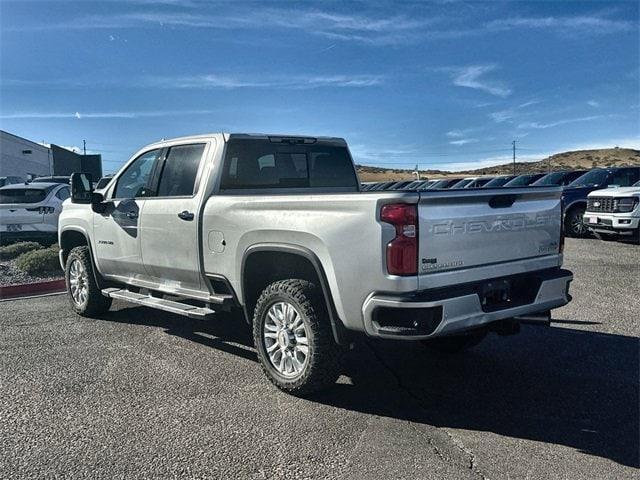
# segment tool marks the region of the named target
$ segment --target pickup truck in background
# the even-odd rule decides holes
[[[585,237],[589,231],[584,221],[588,194],[596,190],[620,187],[628,187],[640,180],[640,167],[620,167],[616,168],[594,168],[576,179],[564,188],[563,194],[564,210],[564,227],[567,236],[576,237]]]
[[[75,312],[90,317],[107,311],[113,298],[194,318],[208,319],[218,310],[231,310],[251,325],[256,349],[266,376],[280,389],[302,396],[334,383],[340,373],[340,354],[356,335],[422,341],[426,346],[452,352],[477,344],[489,332],[516,333],[521,321],[549,322],[551,309],[567,304],[572,273],[562,268],[561,188],[556,187],[405,191],[362,191],[346,142],[340,138],[233,134],[213,134],[163,141],[143,148],[119,171],[104,190],[94,193],[90,176],[77,173],[72,176],[72,199],[64,204],[59,227],[60,261],[65,271],[70,303]]]
[[[640,245],[640,181],[630,187],[611,188],[590,192],[587,199],[587,206],[584,216],[584,223],[598,238],[611,237],[629,238]]]

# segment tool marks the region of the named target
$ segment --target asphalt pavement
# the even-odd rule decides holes
[[[493,334],[473,350],[457,356],[438,355],[415,343],[361,340],[347,356],[342,377],[333,389],[309,399],[298,399],[279,392],[262,376],[247,328],[224,314],[209,323],[118,302],[102,319],[86,319],[71,313],[64,295],[0,302],[0,478],[347,478],[638,478],[640,448],[639,391],[640,375],[640,246],[610,242],[568,239],[565,266],[574,271],[573,303],[554,312],[552,328],[524,325],[521,334],[502,338]]]

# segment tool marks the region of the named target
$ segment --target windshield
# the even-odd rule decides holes
[[[0,204],[23,204],[38,203],[44,200],[53,187],[49,187],[45,189],[23,188],[12,188],[8,187],[7,189],[0,190]]]
[[[560,185],[563,179],[567,172],[553,172],[555,173],[550,173],[544,176],[536,181],[531,184],[537,186],[551,186]]]
[[[596,187],[601,185],[605,183],[610,173],[606,170],[596,169],[597,170],[592,170],[581,176],[568,185],[571,187]]]
[[[637,182],[632,186],[636,187],[640,187],[640,181]]]
[[[525,186],[529,184],[532,177],[532,175],[521,175],[506,183],[505,186]]]
[[[471,180],[473,179],[463,179],[451,186],[452,189],[464,188],[466,186],[473,181]]]
[[[498,177],[491,180],[484,185],[483,188],[496,187],[500,187],[507,183],[509,181],[514,177],[509,176],[507,177]]]
[[[460,181],[462,179],[444,179],[437,181],[430,187],[428,188],[433,189],[439,189],[448,188],[452,185]]]

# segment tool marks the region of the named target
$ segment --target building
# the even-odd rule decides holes
[[[25,180],[39,176],[58,175],[70,175],[75,172],[89,173],[96,181],[102,177],[102,159],[100,154],[88,155],[79,154],[54,144],[46,146],[0,130],[0,176],[16,176],[21,177]]]
[[[102,160],[100,154],[88,155],[81,155],[54,144],[50,144],[50,149],[52,153],[52,158],[54,175],[70,175],[75,172],[89,173],[95,181],[99,180],[102,176]]]
[[[40,176],[53,175],[52,151],[45,146],[20,137],[1,130],[0,131],[0,177],[9,176],[17,176],[26,179],[30,177]]]

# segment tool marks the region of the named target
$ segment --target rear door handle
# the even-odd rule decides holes
[[[186,221],[190,221],[194,219],[194,213],[190,212],[189,212],[185,210],[185,211],[180,212],[178,215],[179,218]]]

